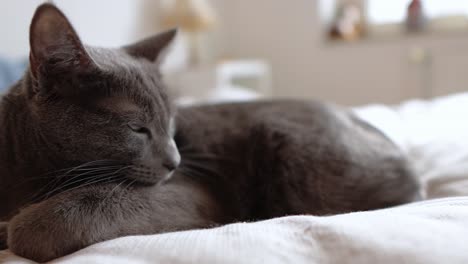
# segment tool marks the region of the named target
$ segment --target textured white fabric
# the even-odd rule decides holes
[[[444,200],[434,200],[430,202],[371,212],[365,212],[327,217],[299,216],[280,218],[262,222],[246,224],[235,224],[215,229],[200,231],[192,231],[149,236],[127,237],[98,244],[51,263],[75,264],[110,263],[108,264],[141,263],[263,263],[271,264],[278,263],[426,263],[468,263],[468,197]],[[11,264],[32,263],[6,253],[0,255],[0,261]]]
[[[356,113],[361,117],[380,129],[399,145],[410,157],[417,172],[420,176],[425,188],[426,198],[438,198],[442,197],[468,195],[468,92],[440,98],[430,101],[413,100],[394,107],[376,105],[357,108]]]
[[[389,209],[325,217],[301,216],[286,217],[255,223],[242,223],[209,230],[199,230],[158,235],[120,238],[95,245],[53,262],[63,264],[87,263],[236,263],[336,263],[468,263],[468,94],[462,94],[429,101],[412,101],[393,107],[375,105],[357,108],[356,113],[382,130],[409,154],[424,185],[426,198],[465,196],[427,201]],[[18,264],[33,263],[4,251],[0,253],[0,263]]]

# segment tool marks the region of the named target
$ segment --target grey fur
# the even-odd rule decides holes
[[[8,248],[7,247],[7,233],[8,223],[6,222],[0,222],[0,250]]]
[[[9,222],[0,224],[0,249],[7,245],[16,254],[38,261],[47,261],[73,252],[94,243],[126,235],[154,234],[163,232],[210,227],[238,221],[250,221],[294,214],[324,215],[389,207],[418,199],[419,185],[400,150],[379,131],[339,107],[318,102],[286,100],[273,102],[238,103],[181,108],[176,112],[169,99],[158,70],[161,57],[175,33],[171,31],[120,49],[99,49],[84,46],[63,14],[51,4],[43,4],[36,12],[31,27],[31,66],[21,81],[11,88],[0,104],[0,220]],[[180,167],[177,151],[172,142],[173,136],[182,157]],[[177,122],[175,135],[170,127],[171,119]]]

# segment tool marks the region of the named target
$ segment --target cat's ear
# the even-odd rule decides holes
[[[68,70],[76,70],[81,67],[84,68],[88,66],[92,63],[92,59],[87,53],[75,30],[62,12],[52,4],[45,3],[38,7],[34,15],[30,28],[30,66],[32,74],[36,79],[44,71],[51,73],[58,71],[61,72]]]
[[[169,48],[174,40],[177,34],[178,29],[174,29],[167,31],[149,38],[143,40],[132,45],[127,46],[123,47],[126,52],[131,55],[138,58],[144,58],[155,63],[160,64],[164,61],[166,55],[167,55]]]

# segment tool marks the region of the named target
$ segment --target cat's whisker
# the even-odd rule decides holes
[[[32,181],[37,181],[47,179],[55,179],[67,176],[67,174],[61,174],[57,176],[56,174],[63,171],[69,171],[77,167],[69,167],[71,168],[67,168],[48,172],[36,177],[26,178],[22,181],[14,185],[9,187],[10,188],[16,188],[23,184],[28,183]],[[80,169],[75,170],[77,171],[81,171],[96,170],[96,168],[82,168]],[[115,166],[115,168],[120,168],[120,166]],[[111,169],[111,166],[106,168]]]
[[[72,188],[68,189],[61,193],[61,194],[73,191],[74,190],[88,186],[98,183],[106,182],[107,181],[112,180],[113,177],[109,178],[100,178],[99,176],[99,178],[95,180],[90,182],[86,182],[86,183]]]
[[[64,192],[71,191],[69,190],[80,188],[80,187],[90,185],[88,184],[104,181],[106,181],[113,182],[111,181],[119,178],[116,176],[112,176],[112,175],[105,177],[100,176],[102,175],[97,175],[91,178],[79,179],[75,181],[68,184],[68,186],[60,186],[54,190],[48,193],[45,199],[49,198],[50,196],[59,191],[64,189]],[[65,189],[65,187],[76,185],[78,183],[83,183],[69,189]]]
[[[60,186],[60,185],[49,191],[38,198],[38,200],[45,200],[49,198],[55,194],[56,193],[65,188],[66,186]],[[88,182],[89,180],[93,180],[99,177],[94,177],[92,178],[81,178],[67,184],[67,186],[69,186],[74,185],[78,183],[84,182]]]
[[[122,167],[119,169],[115,171],[103,174],[98,174],[94,175],[90,178],[84,178],[74,181],[72,180],[78,178],[76,177],[81,177],[85,175],[87,175],[90,173],[84,173],[73,177],[73,178],[66,181],[61,185],[57,187],[52,191],[49,192],[49,194],[52,194],[57,191],[73,185],[79,182],[83,181],[87,181],[92,179],[101,178],[105,179],[106,178],[111,178],[114,176],[118,176],[118,174],[122,171],[131,167],[132,166],[125,166],[127,167]]]
[[[63,184],[61,185],[57,185],[57,183],[60,181],[56,181],[56,184],[51,188],[50,188],[51,190],[45,193],[41,194],[42,192],[42,191],[38,193],[39,197],[34,200],[36,200],[40,201],[44,199],[48,199],[51,195],[64,188]],[[73,185],[77,183],[84,182],[98,178],[99,178],[98,176],[95,176],[87,178],[82,178],[76,179],[68,184],[66,185]]]
[[[111,160],[97,160],[89,162],[88,162],[77,166],[72,168],[63,175],[66,175],[72,172],[81,168],[86,168],[88,166],[94,165],[98,165],[98,164],[102,165],[106,164],[110,162],[114,162]]]
[[[181,152],[193,150],[196,150],[195,146],[194,146],[190,144],[191,145],[186,144],[188,145],[177,146],[179,151]]]
[[[45,186],[44,186],[33,195],[31,197],[25,204],[29,204],[39,202],[43,200],[48,198],[52,193],[57,191],[60,188],[55,188],[50,191],[46,192],[43,192],[46,190]],[[78,181],[82,181],[85,179],[82,179]],[[58,179],[57,180],[58,182]]]
[[[110,191],[109,191],[108,195],[103,199],[102,200],[99,204],[99,205],[98,209],[100,210],[113,195],[118,189],[120,187],[127,181],[125,179],[121,181]]]
[[[82,177],[86,175],[92,175],[96,173],[101,172],[112,171],[112,170],[121,168],[121,166],[115,166],[111,167],[107,167],[91,168],[83,171],[86,171],[73,176],[67,180],[65,182],[72,180],[78,177]],[[71,175],[61,175],[60,178],[63,178],[69,176]]]
[[[75,171],[86,170],[91,170],[96,168],[80,168],[84,166],[95,165],[95,163],[99,162],[108,161],[106,160],[100,160],[98,161],[89,162],[78,166],[67,168],[57,170],[48,172],[40,176],[28,179],[27,180],[27,181],[44,179],[53,178],[61,178],[66,176],[72,171],[77,170]],[[67,172],[63,174],[57,176],[58,172],[59,173],[65,171]]]
[[[187,168],[200,169],[213,173],[218,173],[215,168],[211,168],[207,165],[209,164],[203,164],[192,161],[184,161],[181,168]]]
[[[25,184],[30,183],[33,181],[37,181],[47,179],[51,179],[55,180],[56,178],[56,176],[41,176],[43,177],[38,177],[26,178],[19,182],[13,185],[11,185],[7,188],[14,189],[18,188]]]
[[[113,188],[109,193],[109,194],[103,201],[104,203],[107,199],[111,199],[110,198],[113,194],[122,184],[126,182],[126,180],[123,180]]]
[[[74,180],[78,178],[82,178],[85,180],[89,178],[83,177],[89,175],[93,176],[98,172],[106,171],[105,169],[99,170],[100,169],[96,169],[94,170],[90,170],[83,173],[78,174],[73,176],[61,183],[62,185],[63,186],[59,187],[58,188],[63,188],[66,186],[72,185]],[[57,179],[51,183],[54,185],[50,186],[50,183],[43,187],[43,189],[48,188],[56,188],[58,183],[65,177],[70,175],[62,175],[58,177],[57,178]],[[111,169],[106,169],[109,170]]]
[[[130,183],[126,185],[126,186],[122,188],[121,193],[121,194],[118,200],[118,204],[120,204],[122,199],[126,192],[127,191],[129,190],[126,190],[132,186],[130,185],[133,185],[137,180],[138,179],[133,179],[135,180],[130,181]]]
[[[198,168],[207,170],[216,171],[214,167],[215,166],[210,166],[207,164],[203,164],[191,161],[186,161],[182,164],[181,168],[187,167],[190,168]]]
[[[53,171],[50,171],[43,174],[42,175],[24,179],[20,182],[14,185],[9,187],[10,188],[16,188],[24,184],[28,183],[32,181],[36,181],[41,180],[48,179],[52,178],[55,179],[58,177],[55,174],[60,172],[69,170],[75,167],[71,167],[69,168],[61,169]]]
[[[182,156],[183,159],[188,160],[194,160],[213,161],[222,161],[234,163],[239,163],[239,161],[234,159],[235,158],[230,158],[219,156],[214,154],[202,153],[183,153]]]
[[[75,167],[71,169],[67,169],[68,171],[66,174],[55,176],[55,179],[44,186],[33,195],[30,201],[34,202],[42,199],[45,197],[46,199],[52,194],[64,188],[75,184],[81,182],[85,181],[89,181],[93,179],[111,176],[119,173],[123,170],[128,168],[131,166],[124,166],[126,167],[118,166],[94,167],[84,167],[87,166],[95,166],[99,164],[107,164],[112,161],[106,160],[95,161],[86,163],[79,166],[80,168]],[[69,175],[71,170],[75,170],[75,172],[84,171],[84,172],[74,175],[68,179],[63,182],[59,185],[60,180]],[[47,192],[43,194],[43,192],[48,188],[53,190]],[[92,175],[87,177],[83,178],[83,177],[88,175]],[[77,178],[81,178],[77,180]]]

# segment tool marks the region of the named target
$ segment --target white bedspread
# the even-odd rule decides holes
[[[468,263],[468,94],[459,94],[429,102],[413,101],[394,107],[378,106],[369,106],[355,109],[359,115],[381,129],[404,149],[412,159],[424,185],[425,196],[432,200],[389,209],[348,214],[328,217],[294,216],[253,223],[240,223],[219,228],[148,236],[126,237],[98,244],[53,262],[58,263],[252,263],[430,263]],[[13,264],[32,263],[4,251],[0,253],[0,262]],[[460,196],[444,199],[433,199],[450,196]]]

